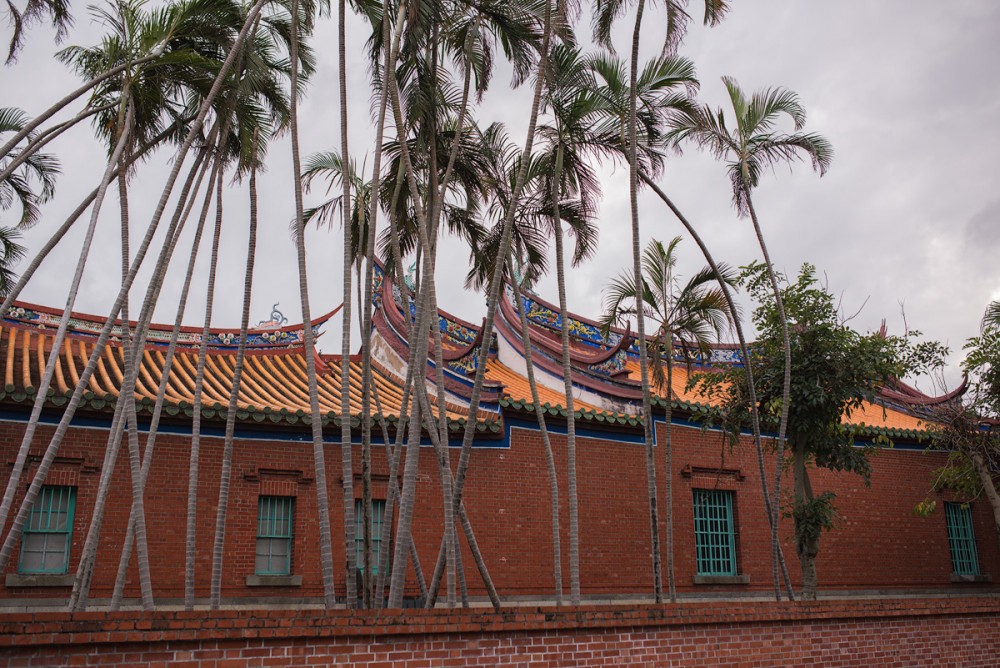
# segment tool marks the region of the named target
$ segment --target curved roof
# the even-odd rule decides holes
[[[259,343],[246,351],[238,402],[240,419],[296,422],[310,411],[305,354],[301,343],[302,325],[254,330],[249,337]],[[0,327],[0,375],[5,383],[1,398],[18,402],[32,401],[55,339],[55,321],[50,309],[17,304]],[[64,404],[78,382],[95,348],[98,319],[73,313],[69,331],[61,346],[51,385],[49,402],[57,407]],[[230,343],[229,330],[216,329],[211,332],[206,359],[202,400],[204,409],[218,411],[228,405],[232,387],[238,337]],[[188,338],[176,350],[166,387],[166,405],[189,412],[193,403],[200,333],[187,328]],[[119,394],[124,370],[123,347],[120,340],[111,340],[99,358],[84,399],[90,408],[101,410],[112,406]],[[139,360],[136,396],[140,408],[153,406],[163,374],[167,349],[166,341],[154,340],[146,345]],[[341,366],[338,357],[316,355],[320,410],[326,417],[339,419],[341,408]],[[399,415],[402,402],[401,379],[377,364],[372,365],[376,390],[385,416]],[[360,358],[350,360],[350,406],[352,416],[360,415],[362,399]],[[449,418],[461,422],[468,416],[466,407],[449,403]],[[482,413],[480,429],[490,429],[497,416]],[[312,321],[315,331],[340,309]],[[169,337],[170,330],[158,325],[153,331]]]

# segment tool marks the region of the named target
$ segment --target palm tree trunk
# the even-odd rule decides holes
[[[6,180],[15,170],[46,145],[79,122],[102,111],[110,110],[114,105],[113,103],[96,107],[87,107],[73,118],[49,129],[40,135],[32,139],[0,172],[0,182]]]
[[[206,288],[206,305],[196,367],[192,412],[192,437],[189,457],[185,561],[185,610],[193,610],[195,603],[195,579],[197,547],[198,490],[199,486],[202,404],[207,347],[214,305],[216,273],[222,220],[221,205],[223,171],[222,158],[217,155],[206,193],[199,221],[199,227],[204,226],[214,193],[219,199],[210,255],[210,262]],[[216,149],[219,153],[227,131],[220,134]]]
[[[95,507],[96,512],[92,513],[90,527],[78,567],[68,606],[70,611],[83,610],[86,606],[86,593],[89,588],[97,547],[97,538],[110,485],[122,438],[122,427],[126,419],[125,410],[127,404],[124,393],[120,393],[117,399],[103,465]],[[129,251],[127,205],[127,183],[124,165],[128,156],[128,137],[134,128],[131,124],[126,127],[125,122],[133,119],[133,114],[125,112],[130,103],[120,106],[114,134],[118,136],[122,151],[119,155],[117,177],[121,226],[120,235],[121,239],[122,281],[126,279],[129,266]],[[128,300],[126,296],[122,311],[123,355],[126,375],[131,367],[131,342],[128,319]],[[128,99],[125,92],[122,99]]]
[[[646,346],[642,280],[640,260],[641,256],[637,192],[637,177],[638,167],[636,161],[637,146],[636,127],[636,82],[638,74],[638,53],[640,29],[644,8],[644,0],[639,0],[633,32],[631,53],[628,138],[629,142],[629,189],[632,231],[633,265],[634,279],[636,283],[636,306],[637,336],[639,343],[640,371],[642,391],[642,411],[647,470],[647,489],[649,500],[654,593],[656,602],[661,604],[663,599],[658,520],[655,464],[653,454],[653,440],[648,361]]]
[[[436,446],[444,505],[443,509],[445,556],[447,567],[447,607],[456,607],[456,582],[459,550],[456,536],[454,509],[452,505],[453,481],[448,443],[447,416],[444,381],[442,338],[436,318],[431,330],[433,338],[435,361],[435,376],[437,393],[439,442]],[[436,147],[431,153],[432,165],[431,169],[432,185],[431,217],[432,225],[431,243],[436,267],[436,245],[440,224],[440,218],[446,193],[462,141],[471,85],[471,67],[467,59],[465,68],[463,90],[456,127],[444,175],[439,185],[436,181]],[[475,29],[470,30],[465,46],[470,49],[472,38],[478,28],[478,17]],[[463,586],[463,605],[468,607],[467,597]],[[436,293],[430,296],[436,312]],[[428,284],[428,289],[435,290],[434,282]],[[436,67],[437,61],[435,49],[433,61]],[[433,598],[428,596],[427,605],[431,604]],[[436,598],[437,587],[432,584]],[[464,572],[462,578],[464,584]]]
[[[346,603],[349,608],[357,606],[356,576],[357,570],[356,557],[351,432],[350,392],[351,304],[351,258],[352,236],[350,196],[351,180],[345,177],[341,179],[343,188],[342,203],[344,239],[343,260],[343,284],[344,305],[342,315],[341,370],[341,442],[345,554],[347,567],[346,590]],[[345,164],[349,164],[346,72],[346,1],[339,0],[338,40],[341,141],[341,151]]]
[[[375,258],[375,245],[382,163],[382,151],[388,94],[388,78],[391,74],[391,64],[388,60],[390,49],[386,48],[377,119],[370,200],[367,218],[368,230],[366,253],[366,266],[361,333],[362,357],[362,472],[365,533],[364,556],[364,604],[366,608],[372,608],[375,583],[371,550],[370,522],[368,516],[372,504],[371,491],[371,397],[374,387],[371,360],[371,340],[373,312],[373,289]],[[383,36],[388,32],[389,11],[383,11],[382,26]],[[382,419],[385,447],[390,447],[384,418],[379,407],[379,414]]]
[[[205,218],[202,216],[196,229],[187,269],[178,304],[177,313],[164,361],[163,369],[152,414],[144,451],[141,475],[141,486],[144,491],[152,461],[158,429],[180,330],[182,325],[195,264],[203,233]],[[135,534],[135,515],[133,511],[129,519],[110,606],[111,611],[118,610],[122,601],[128,566],[130,562],[132,544]],[[198,176],[191,191],[190,180],[185,184],[179,203],[184,205],[182,221],[186,221],[196,200],[196,194],[200,189],[201,183],[211,164],[206,158],[208,151],[204,148],[200,151],[191,173],[198,172]],[[216,125],[210,137],[210,142],[214,140]]]
[[[742,359],[749,360],[749,352],[736,305],[728,285],[722,278],[722,274],[712,254],[696,229],[661,188],[644,173],[640,172],[639,176],[658,196],[674,214],[699,247],[712,270],[718,278],[737,336]],[[762,448],[758,401],[752,366],[746,363],[747,380],[753,438],[757,458],[763,498],[769,523],[773,526],[773,516],[771,512],[771,498],[769,493]],[[777,572],[779,565],[790,601],[795,599],[780,543],[776,545],[772,533],[772,557],[777,553],[777,560],[772,558],[773,575],[776,600],[780,600],[780,589]]]
[[[579,567],[579,527],[577,489],[575,414],[569,339],[569,314],[566,297],[564,248],[559,203],[561,195],[562,161],[562,145],[557,148],[555,171],[552,177],[551,186],[558,294],[561,323],[562,368],[566,406],[567,485],[568,491],[570,550],[570,603],[574,606],[580,606],[581,587]]]
[[[776,469],[772,500],[770,504],[773,560],[777,562],[778,536],[781,480],[784,460],[784,449],[787,430],[791,380],[791,352],[787,319],[777,278],[752,201],[750,191],[748,187],[745,191],[749,210],[757,239],[764,258],[768,276],[775,296],[776,309],[781,323],[782,341],[784,357],[784,370],[778,435],[776,445]]]
[[[291,79],[290,120],[295,208],[297,259],[304,338],[303,345],[307,373],[312,433],[314,466],[315,470],[321,563],[324,586],[324,603],[328,610],[336,604],[331,530],[329,512],[329,500],[322,428],[322,418],[320,413],[316,373],[314,339],[311,322],[306,265],[306,254],[304,234],[301,165],[299,151],[297,107],[298,73],[298,0],[292,0],[292,26],[290,40]],[[349,592],[354,573],[350,571],[347,576]],[[346,200],[344,206],[349,206]]]
[[[89,91],[102,82],[130,68],[158,58],[161,54],[157,53],[119,65],[91,79],[55,103],[33,120],[27,124],[4,144],[0,149],[0,158],[6,157],[17,144],[39,127],[43,123],[85,93]]]
[[[205,98],[183,144],[178,152],[146,233],[130,269],[127,284],[120,291],[97,340],[89,360],[55,430],[36,471],[35,475],[0,551],[0,572],[7,566],[15,544],[19,540],[27,513],[34,502],[78,407],[86,387],[96,368],[98,360],[106,345],[113,324],[119,312],[125,296],[132,283],[153,238],[187,153],[201,129],[205,118],[221,88],[223,81],[227,75],[252,23],[263,7],[265,0],[257,0],[218,73],[208,94]],[[158,291],[162,284],[162,272],[176,245],[175,229],[176,217],[168,233],[168,242],[161,250],[155,273],[160,275],[149,285],[144,311],[148,309],[146,320],[151,317],[153,301],[149,300],[149,293]],[[37,422],[37,416],[28,424],[32,432]]]
[[[256,154],[251,159],[249,182],[249,235],[244,286],[243,307],[238,347],[234,365],[232,386],[227,413],[216,526],[214,543],[210,601],[211,609],[218,610],[221,603],[222,575],[229,496],[235,423],[244,362],[251,305],[257,229]],[[256,129],[252,145],[256,145]],[[221,196],[218,204],[221,212]]]
[[[369,209],[367,217],[368,229],[366,256],[367,263],[366,267],[361,334],[362,340],[362,470],[364,521],[365,525],[364,562],[364,603],[367,608],[372,607],[375,590],[375,575],[372,560],[372,548],[369,516],[372,503],[371,492],[371,403],[374,387],[371,362],[371,342],[373,311],[373,289],[375,258],[375,246],[382,164],[382,150],[388,98],[388,78],[391,74],[392,65],[389,61],[390,49],[385,48],[382,83],[380,92]],[[384,36],[389,34],[389,11],[383,11],[381,28]],[[385,445],[388,456],[389,440],[384,417],[379,409]],[[380,535],[380,546],[385,546]]]
[[[35,399],[32,410],[0,507],[0,527],[5,526],[20,482],[40,416],[61,350],[88,257],[101,207],[114,170],[123,152],[129,136],[128,129],[122,132],[109,160],[98,189],[90,221],[70,287],[67,299],[45,368],[36,391]],[[134,108],[128,104],[126,116],[129,126],[134,115]],[[6,561],[0,557],[5,566]]]
[[[673,369],[673,340],[670,331],[666,331],[667,342],[665,416],[665,436],[664,443],[665,465],[665,485],[666,501],[665,505],[667,568],[668,595],[671,603],[676,603],[677,598],[674,568],[674,555],[673,540],[674,536],[673,517],[673,478],[672,455]]]
[[[99,191],[99,187],[91,191],[42,247],[30,263],[21,274],[16,284],[4,298],[3,304],[0,308],[0,313],[6,313],[48,254],[62,239],[83,213],[95,200]],[[161,141],[176,130],[173,124],[130,155],[128,165],[134,164],[139,158],[144,156]],[[111,177],[117,177],[118,173],[117,165]]]
[[[143,490],[140,480],[140,464],[138,442],[138,430],[134,386],[123,387],[120,394],[124,399],[124,404],[132,479],[132,507],[131,514],[135,519],[135,534],[142,606],[143,610],[152,610],[155,606],[153,598],[146,537]],[[121,278],[123,287],[127,280],[130,263],[129,256],[129,227],[127,185],[127,171],[124,164],[130,149],[127,145],[120,159],[118,179],[121,221],[121,249],[122,257]],[[136,374],[136,358],[139,351],[134,350],[129,321],[129,305],[128,290],[126,287],[121,312],[123,339],[123,361],[125,378],[133,378]],[[126,119],[129,129],[135,123]]]
[[[533,406],[544,446],[550,489],[553,544],[553,553],[555,593],[555,602],[557,606],[562,605],[563,590],[561,566],[561,543],[560,534],[558,477],[543,408],[539,396],[532,358],[530,331],[521,295],[520,286],[515,279],[510,282],[513,289],[520,321],[527,377],[531,393]],[[513,267],[513,259],[509,254],[508,263]]]
[[[470,410],[463,436],[463,442],[454,484],[454,506],[461,512],[461,499],[475,432],[479,402],[492,335],[492,330],[502,282],[503,262],[497,262],[491,280],[487,296],[487,313],[484,322],[484,338],[480,351],[476,374],[470,398]],[[504,217],[503,228],[498,257],[506,257],[510,249],[514,219],[525,181],[535,133],[545,71],[547,67],[548,56],[552,27],[551,17],[552,9],[551,3],[547,1],[546,6],[540,57],[525,143],[509,206]],[[485,565],[479,554],[476,562],[482,572]],[[494,599],[494,607],[499,610],[499,599]],[[465,531],[468,539],[471,532]],[[473,548],[473,557],[477,555]],[[439,565],[442,560],[439,556]]]
[[[990,468],[982,454],[972,449],[969,455],[970,460],[973,464],[974,469],[982,487],[992,512],[995,525],[1000,531],[1000,494],[997,490]]]

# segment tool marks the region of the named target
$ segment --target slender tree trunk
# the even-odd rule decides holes
[[[144,451],[141,476],[141,483],[144,491],[151,466],[159,423],[161,417],[180,330],[182,324],[196,260],[206,220],[202,217],[195,233],[185,278],[178,303],[177,313],[166,355],[148,432]],[[111,611],[119,610],[122,601],[135,531],[135,516],[132,512],[129,519],[110,606]],[[182,221],[186,221],[194,204],[203,179],[212,161],[205,160],[208,150],[202,148],[192,169],[198,176],[189,198],[187,183],[181,199],[184,206]]]
[[[351,432],[350,391],[351,305],[351,294],[352,234],[350,196],[351,180],[345,176],[342,180],[342,204],[344,240],[343,259],[343,292],[344,298],[341,354],[341,443],[344,515],[344,535],[347,570],[346,587],[347,607],[357,606],[356,576],[357,572],[356,554]],[[345,44],[346,0],[339,0],[338,40],[341,141],[341,153],[345,164],[349,164],[346,72],[346,48]],[[370,531],[370,524],[365,524],[362,531]],[[364,506],[363,513],[367,511],[368,506]],[[314,377],[310,382],[315,383]]]
[[[558,294],[561,323],[562,368],[566,406],[567,485],[568,491],[570,550],[570,601],[573,606],[580,606],[581,588],[579,566],[579,529],[577,488],[575,414],[569,336],[569,314],[566,297],[564,244],[560,215],[559,201],[561,196],[562,162],[562,147],[558,146],[557,151],[555,171],[551,186]]]
[[[653,427],[651,409],[648,359],[646,347],[643,290],[641,272],[641,251],[637,191],[638,166],[636,160],[637,149],[636,124],[636,82],[638,74],[638,53],[640,29],[644,8],[644,0],[639,0],[633,32],[631,52],[628,137],[629,163],[629,187],[632,233],[633,269],[636,286],[636,304],[637,338],[639,342],[640,372],[642,391],[642,413],[646,454],[648,495],[649,499],[653,577],[655,601],[662,604],[663,599],[659,536],[655,464],[653,453]]]
[[[979,452],[972,451],[969,455],[981,484],[985,495],[991,508],[995,525],[1000,532],[1000,493],[998,493],[991,471],[983,456]]]
[[[138,431],[134,386],[122,387],[121,394],[123,398],[129,448],[132,489],[132,515],[135,519],[135,534],[142,606],[143,610],[152,610],[155,606],[153,598],[147,547],[143,492],[140,473],[141,464],[138,443]],[[122,256],[121,279],[125,293],[121,311],[124,376],[132,379],[136,374],[137,357],[140,351],[134,349],[129,322],[129,299],[126,284],[130,265],[129,252],[129,228],[126,161],[131,139],[120,159],[118,179],[121,221],[121,248]],[[135,121],[126,119],[127,128],[131,131]]]
[[[745,188],[747,203],[756,236],[764,258],[768,276],[775,296],[776,309],[781,323],[782,341],[784,360],[784,369],[778,434],[776,444],[775,482],[773,488],[773,497],[770,505],[772,538],[772,553],[773,561],[777,561],[780,498],[780,490],[784,459],[784,451],[788,420],[791,379],[791,352],[787,319],[785,313],[781,292],[776,275],[752,201],[750,190]]]
[[[463,582],[463,606],[469,606],[464,585],[464,573],[458,573],[459,563],[459,549],[455,527],[455,516],[452,504],[453,490],[453,481],[448,440],[446,399],[444,383],[444,367],[441,331],[435,319],[431,331],[433,338],[435,361],[435,376],[437,393],[439,442],[436,446],[442,489],[443,503],[445,558],[447,566],[447,603],[450,608],[456,605],[456,578],[460,576]],[[471,83],[471,68],[467,59],[464,71],[463,92],[459,108],[455,134],[450,149],[444,176],[437,184],[436,145],[431,153],[432,200],[430,205],[431,211],[432,231],[430,239],[435,267],[438,235],[443,204],[463,137]],[[478,17],[475,28],[469,31],[465,44],[467,50],[471,49],[472,38],[478,29],[479,22]],[[432,607],[437,593],[437,583],[432,581],[433,596],[426,600],[427,607]],[[436,313],[436,292],[430,296]],[[437,61],[436,49],[433,60],[435,67],[435,81]],[[434,282],[428,284],[428,289],[435,290]]]
[[[329,499],[324,450],[322,418],[320,412],[316,374],[314,339],[311,322],[306,265],[306,252],[304,234],[302,184],[298,131],[297,97],[294,93],[298,88],[298,0],[292,0],[292,25],[290,43],[291,77],[290,120],[295,208],[297,258],[304,338],[303,345],[307,373],[310,408],[320,541],[321,567],[324,585],[324,603],[328,610],[336,604],[331,530],[329,512]],[[353,588],[352,581],[354,573],[349,571],[347,577],[349,593]],[[344,206],[350,206],[345,200]]]
[[[43,123],[82,95],[109,78],[119,74],[129,68],[151,61],[161,55],[158,53],[119,65],[91,79],[58,101],[26,125],[6,142],[0,149],[0,158],[6,157],[17,144],[32,133]]]
[[[227,524],[227,518],[236,414],[239,406],[238,402],[244,363],[252,295],[257,228],[256,153],[252,157],[249,180],[249,235],[244,286],[243,307],[239,339],[233,373],[233,378],[227,414],[222,464],[220,476],[220,488],[214,544],[210,602],[212,610],[218,610],[221,602],[223,559],[225,554],[225,535]],[[256,129],[252,145],[256,145]],[[221,211],[221,193],[219,203]]]
[[[122,132],[108,162],[98,190],[89,225],[82,246],[79,258],[70,286],[66,302],[39,385],[36,389],[35,400],[31,412],[0,507],[0,527],[5,526],[20,482],[41,413],[61,350],[89,254],[101,207],[113,173],[128,141],[129,131]],[[126,114],[126,121],[130,124],[134,114],[134,108],[129,104]],[[0,558],[5,565],[7,560]]]
[[[667,351],[666,368],[667,390],[666,394],[664,451],[665,457],[665,485],[666,501],[665,506],[668,595],[671,603],[676,603],[677,599],[674,566],[673,488],[672,443],[673,384],[673,342],[671,333],[667,329]]]
[[[204,100],[185,140],[178,152],[164,188],[128,276],[127,283],[119,293],[99,335],[90,358],[68,403],[40,462],[35,475],[0,551],[0,572],[6,567],[15,545],[20,537],[28,511],[34,503],[82,398],[84,390],[96,369],[97,363],[107,343],[113,323],[119,312],[125,296],[143,260],[158,226],[170,195],[187,153],[201,129],[204,121],[233,63],[235,52],[240,49],[250,26],[264,5],[265,0],[257,0],[218,73],[208,94]],[[175,218],[167,237],[172,240],[162,248],[154,274],[156,278],[151,282],[144,307],[146,323],[151,316],[153,300],[148,297],[152,293],[157,294],[162,284],[162,274],[175,246],[174,229],[177,223]],[[36,415],[34,423],[29,422],[29,428],[33,429],[38,420]]]
[[[478,415],[479,400],[485,376],[486,362],[492,337],[492,330],[502,282],[503,262],[497,262],[491,279],[487,297],[488,306],[484,326],[484,337],[480,351],[476,374],[470,398],[470,410],[463,436],[462,448],[454,484],[455,507],[461,511],[461,501]],[[552,5],[547,1],[546,6],[540,57],[525,143],[509,206],[505,214],[498,258],[506,257],[510,249],[514,218],[518,208],[533,144],[550,42]],[[482,574],[485,565],[470,541],[470,547]],[[499,610],[499,599],[492,596],[495,609]],[[434,569],[436,573],[441,566],[442,557],[439,557],[439,566]],[[467,540],[472,533],[466,530]],[[492,589],[490,582],[486,589]],[[468,522],[463,522],[464,529]]]
[[[78,567],[68,606],[70,611],[83,610],[86,606],[86,592],[89,588],[97,547],[97,538],[110,485],[122,438],[122,427],[126,418],[125,411],[126,403],[124,394],[120,393],[116,402],[114,415],[105,454],[95,507],[96,512],[92,513],[90,527]],[[128,137],[133,129],[133,125],[125,126],[126,120],[133,120],[133,113],[125,109],[131,105],[127,103],[119,108],[114,135],[118,137],[116,144],[121,143],[122,151],[118,160],[117,180],[120,199],[122,282],[126,280],[129,266],[127,202],[127,187],[126,174],[123,167],[128,155]],[[127,296],[122,310],[123,356],[127,374],[130,368],[129,348],[131,344],[128,322]]]
[[[388,77],[393,75],[389,61],[390,49],[386,48],[385,53],[377,119],[370,200],[367,218],[368,230],[366,253],[366,265],[361,333],[362,341],[362,460],[363,506],[365,510],[364,579],[364,603],[366,608],[373,607],[373,596],[375,592],[375,578],[370,530],[370,522],[367,517],[372,504],[371,489],[371,402],[374,386],[372,374],[371,351],[371,342],[373,311],[373,289],[375,258],[375,244],[379,206],[379,194],[382,175],[382,151],[388,94]],[[383,10],[382,23],[382,34],[388,34],[389,12]],[[384,435],[384,441],[388,456],[389,442],[384,417],[379,409]],[[380,546],[385,546],[380,537]]]
[[[740,315],[728,285],[722,278],[722,274],[712,254],[696,229],[659,186],[646,175],[640,171],[639,177],[649,186],[674,214],[694,240],[717,278],[725,299],[737,336],[742,359],[750,360],[748,348],[740,319]],[[751,364],[745,364],[747,379],[753,440],[756,452],[763,497],[769,525],[773,526],[774,517],[771,512],[771,498],[769,493],[762,447],[758,404],[753,370]],[[779,564],[789,600],[794,600],[794,595],[780,543],[776,544],[772,533],[772,563],[775,597],[780,601],[780,587],[778,577]],[[773,558],[776,553],[777,559]]]
[[[223,172],[222,159],[217,154],[200,216],[199,227],[204,225],[214,192],[219,199],[211,248],[209,270],[206,288],[206,302],[202,333],[199,344],[192,409],[192,437],[189,457],[185,562],[185,610],[193,610],[195,603],[195,579],[197,547],[198,492],[199,486],[202,406],[207,347],[213,312],[222,216],[221,201]],[[219,153],[226,133],[220,135],[219,144],[216,148]]]
[[[31,140],[25,148],[19,151],[16,156],[0,172],[0,183],[9,178],[14,171],[46,145],[66,131],[81,121],[100,112],[114,108],[114,103],[97,107],[88,107],[72,118],[48,130]]]
[[[550,488],[553,543],[553,551],[555,594],[555,602],[557,606],[562,605],[563,591],[561,564],[561,540],[560,536],[558,476],[543,408],[539,397],[532,358],[530,332],[519,285],[515,279],[511,283],[516,302],[520,321],[527,377],[531,393],[533,406],[544,446]],[[513,267],[513,259],[508,255],[509,264]]]

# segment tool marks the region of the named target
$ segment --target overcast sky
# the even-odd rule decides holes
[[[909,326],[952,347],[948,380],[954,384],[963,341],[975,332],[986,303],[1000,295],[1000,4],[989,0],[879,0],[814,3],[797,0],[738,0],[722,25],[711,30],[694,25],[681,52],[695,61],[701,83],[700,99],[716,106],[725,102],[720,76],[733,75],[747,91],[778,85],[797,91],[809,114],[806,129],[826,135],[837,151],[829,174],[821,179],[804,162],[765,176],[754,200],[777,267],[793,274],[804,261],[814,263],[836,293],[858,329],[875,329],[885,317],[891,333],[903,333],[903,307]],[[734,215],[724,166],[692,149],[671,160],[660,183],[703,234],[718,259],[742,266],[760,255],[749,222]],[[294,322],[300,319],[295,253],[287,230],[293,207],[288,139],[273,144],[261,182],[261,226],[252,321],[265,319],[273,302]],[[573,272],[568,283],[570,309],[595,318],[600,311],[602,286],[632,261],[626,169],[602,166],[604,194],[600,215],[601,237],[596,257]],[[43,208],[43,221],[25,237],[30,248],[37,249],[100,178],[105,153],[88,128],[79,128],[49,145],[64,166],[55,200]],[[35,115],[78,81],[52,57],[56,49],[51,31],[37,27],[16,66],[0,68],[3,106],[16,105]],[[335,20],[322,20],[315,38],[319,67],[301,111],[303,154],[340,147]],[[228,194],[214,326],[238,328],[246,238],[246,188],[233,188]],[[106,205],[76,309],[104,315],[117,293],[119,245],[117,199],[113,194]],[[342,302],[340,229],[308,232],[312,314],[327,312]],[[81,222],[45,263],[21,296],[28,301],[62,308],[86,221]],[[508,69],[500,67],[492,89],[474,115],[481,124],[502,120],[522,143],[531,91],[508,89]],[[467,265],[462,247],[454,243],[439,270],[439,305],[466,319],[478,321],[485,311],[483,297],[461,289]],[[350,151],[361,161],[372,152],[367,65],[360,56],[349,64]],[[159,155],[141,171],[132,186],[133,244],[137,244],[167,175],[169,155]],[[639,201],[643,238],[669,239],[683,230],[655,197],[644,193]],[[173,266],[155,319],[172,323],[189,240]],[[65,43],[91,45],[101,33],[81,3],[75,3],[76,26]],[[653,56],[661,45],[661,24],[653,13],[644,25],[642,58]],[[203,320],[205,260],[184,321],[193,326]],[[705,264],[692,241],[682,244],[681,272],[688,275]],[[339,352],[340,319],[331,323],[319,345],[325,353]],[[356,19],[349,34],[348,54],[361,54],[367,29]],[[626,53],[630,28],[622,24],[617,35],[620,52]],[[554,279],[539,285],[540,295],[555,301]],[[146,271],[132,297],[138,304],[145,288]],[[307,197],[307,206],[324,198],[319,189]],[[700,1],[692,1],[692,14],[700,16]],[[590,33],[584,16],[578,32]]]

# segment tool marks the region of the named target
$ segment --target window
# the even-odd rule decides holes
[[[293,513],[294,507],[294,497],[274,496],[260,496],[258,507],[258,524],[256,550],[255,572],[259,575],[289,575],[291,570]]]
[[[18,571],[22,573],[37,573],[62,574],[67,572],[72,533],[76,491],[75,487],[46,485],[42,487],[28,515],[23,531]]]
[[[378,575],[378,567],[381,562],[380,540],[386,501],[382,500],[372,500],[371,523],[372,556],[373,564],[373,573]],[[359,499],[355,501],[356,553],[356,561],[358,569],[363,571],[364,563],[363,506],[363,501]]]
[[[697,573],[701,576],[733,576],[737,574],[733,507],[733,492],[729,491],[694,489],[694,519]]]
[[[970,506],[963,504],[946,502],[944,505],[953,572],[958,575],[980,575]]]

